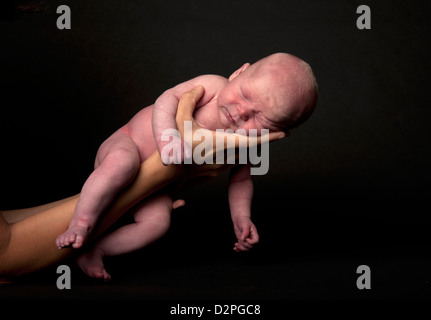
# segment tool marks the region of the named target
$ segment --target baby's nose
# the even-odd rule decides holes
[[[247,121],[249,117],[248,110],[245,108],[239,107],[237,108],[238,112],[238,113],[243,121]]]

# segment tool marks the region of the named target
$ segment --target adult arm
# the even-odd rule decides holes
[[[32,272],[57,263],[79,251],[75,249],[66,249],[58,250],[54,243],[57,236],[66,230],[72,217],[79,195],[77,195],[55,205],[46,207],[47,209],[10,225],[0,213],[0,277],[13,277]],[[101,223],[97,225],[92,235],[94,237],[99,236],[114,222],[137,203],[152,193],[176,180],[191,178],[195,176],[214,176],[230,166],[222,164],[177,166],[173,165],[165,166],[161,161],[159,153],[157,151],[143,163],[134,182],[119,195],[103,217]],[[184,94],[179,103],[176,119],[178,128],[181,134],[184,134],[184,121],[192,121],[194,131],[199,129],[192,116],[194,107],[197,101],[202,97],[204,90],[201,86]],[[284,133],[274,133],[269,136],[269,141],[276,140],[284,137]],[[237,141],[248,138],[237,134]],[[215,141],[216,132],[212,132]],[[210,141],[215,148],[216,144]],[[238,141],[235,146],[240,146]]]

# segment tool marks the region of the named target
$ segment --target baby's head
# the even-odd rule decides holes
[[[228,83],[218,96],[218,104],[220,116],[222,123],[235,130],[241,128],[246,130],[253,129],[268,129],[272,131],[282,131],[287,132],[307,120],[311,115],[317,102],[318,93],[316,80],[309,65],[302,60],[292,55],[284,53],[275,53],[251,65],[247,63],[231,75]]]

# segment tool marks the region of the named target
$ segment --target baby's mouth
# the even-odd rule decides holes
[[[235,127],[236,125],[236,124],[233,118],[227,109],[227,108],[224,107],[222,108],[223,112],[230,123],[231,122]]]

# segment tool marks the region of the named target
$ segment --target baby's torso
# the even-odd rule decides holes
[[[155,105],[150,105],[140,111],[124,126],[116,132],[119,132],[128,134],[138,147],[140,154],[141,162],[145,161],[148,157],[152,155],[156,149],[156,143],[152,128],[152,112]],[[218,117],[217,100],[213,100],[198,109],[194,112],[194,117],[197,123],[204,128],[211,130],[216,130],[219,126]]]

